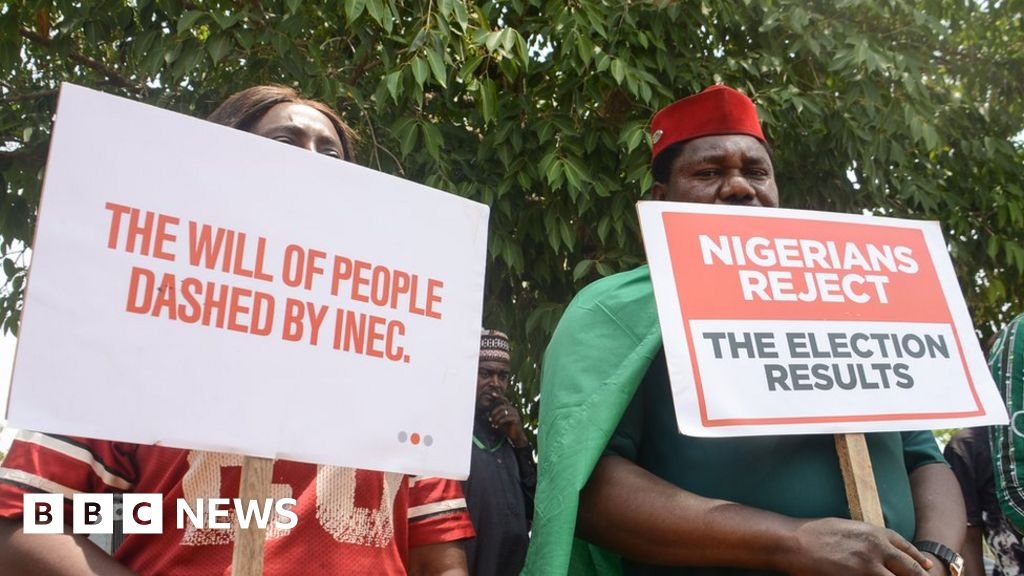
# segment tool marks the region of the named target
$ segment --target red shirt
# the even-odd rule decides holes
[[[113,492],[154,493],[163,495],[163,533],[154,535],[129,534],[113,556],[137,573],[165,575],[230,574],[234,530],[197,529],[184,515],[182,528],[177,527],[176,500],[183,497],[195,511],[197,498],[237,498],[243,456],[22,432],[0,467],[0,517],[21,518],[24,492],[64,493],[66,524],[71,525],[71,494]],[[291,497],[298,501],[291,509],[299,519],[289,528],[278,528],[272,517],[266,532],[264,574],[268,576],[291,574],[405,574],[409,547],[466,539],[474,535],[459,482],[435,478],[412,478],[404,475],[283,461],[275,461],[270,495],[275,499]]]

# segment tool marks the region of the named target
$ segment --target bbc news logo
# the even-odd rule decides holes
[[[126,493],[121,495],[122,504],[120,516],[115,505],[113,494],[96,494],[78,493],[72,497],[72,531],[76,534],[114,534],[115,520],[120,519],[122,534],[160,534],[164,532],[163,494]],[[197,529],[232,530],[232,515],[242,529],[247,529],[252,525],[260,529],[266,529],[272,520],[277,529],[290,529],[296,525],[298,518],[292,508],[297,503],[294,498],[266,499],[262,501],[221,498],[198,498],[192,503],[179,497],[175,507],[175,524],[178,530],[184,530],[189,525]],[[50,534],[63,533],[65,529],[63,494],[27,494],[23,496],[24,515],[23,529],[26,534]]]

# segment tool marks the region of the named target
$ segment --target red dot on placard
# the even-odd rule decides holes
[[[417,445],[420,443],[421,439],[420,435],[417,433],[412,433],[410,437],[410,441],[413,445]]]

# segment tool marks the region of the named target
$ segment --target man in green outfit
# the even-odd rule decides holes
[[[995,426],[991,428],[991,444],[996,485],[996,494],[1004,516],[1018,532],[1024,533],[1024,436],[1019,432],[1024,411],[1024,313],[1010,321],[998,334],[989,356],[989,367],[1006,405],[1010,418],[1009,426]]]
[[[850,520],[841,473],[831,435],[706,439],[678,434],[649,273],[646,266],[595,282],[580,293],[565,312],[544,358],[540,423],[540,471],[532,541],[526,574],[610,573],[704,576],[788,574],[803,575],[954,575],[965,528],[963,503],[956,482],[929,432],[868,434],[868,442],[888,530]],[[771,157],[753,103],[744,95],[726,86],[716,86],[662,109],[652,121],[654,200],[777,207],[778,195]]]

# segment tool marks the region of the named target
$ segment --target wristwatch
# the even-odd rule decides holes
[[[964,567],[964,560],[962,556],[953,550],[942,544],[932,541],[923,540],[914,542],[914,546],[920,551],[930,553],[939,559],[946,567],[951,576],[962,576]]]

